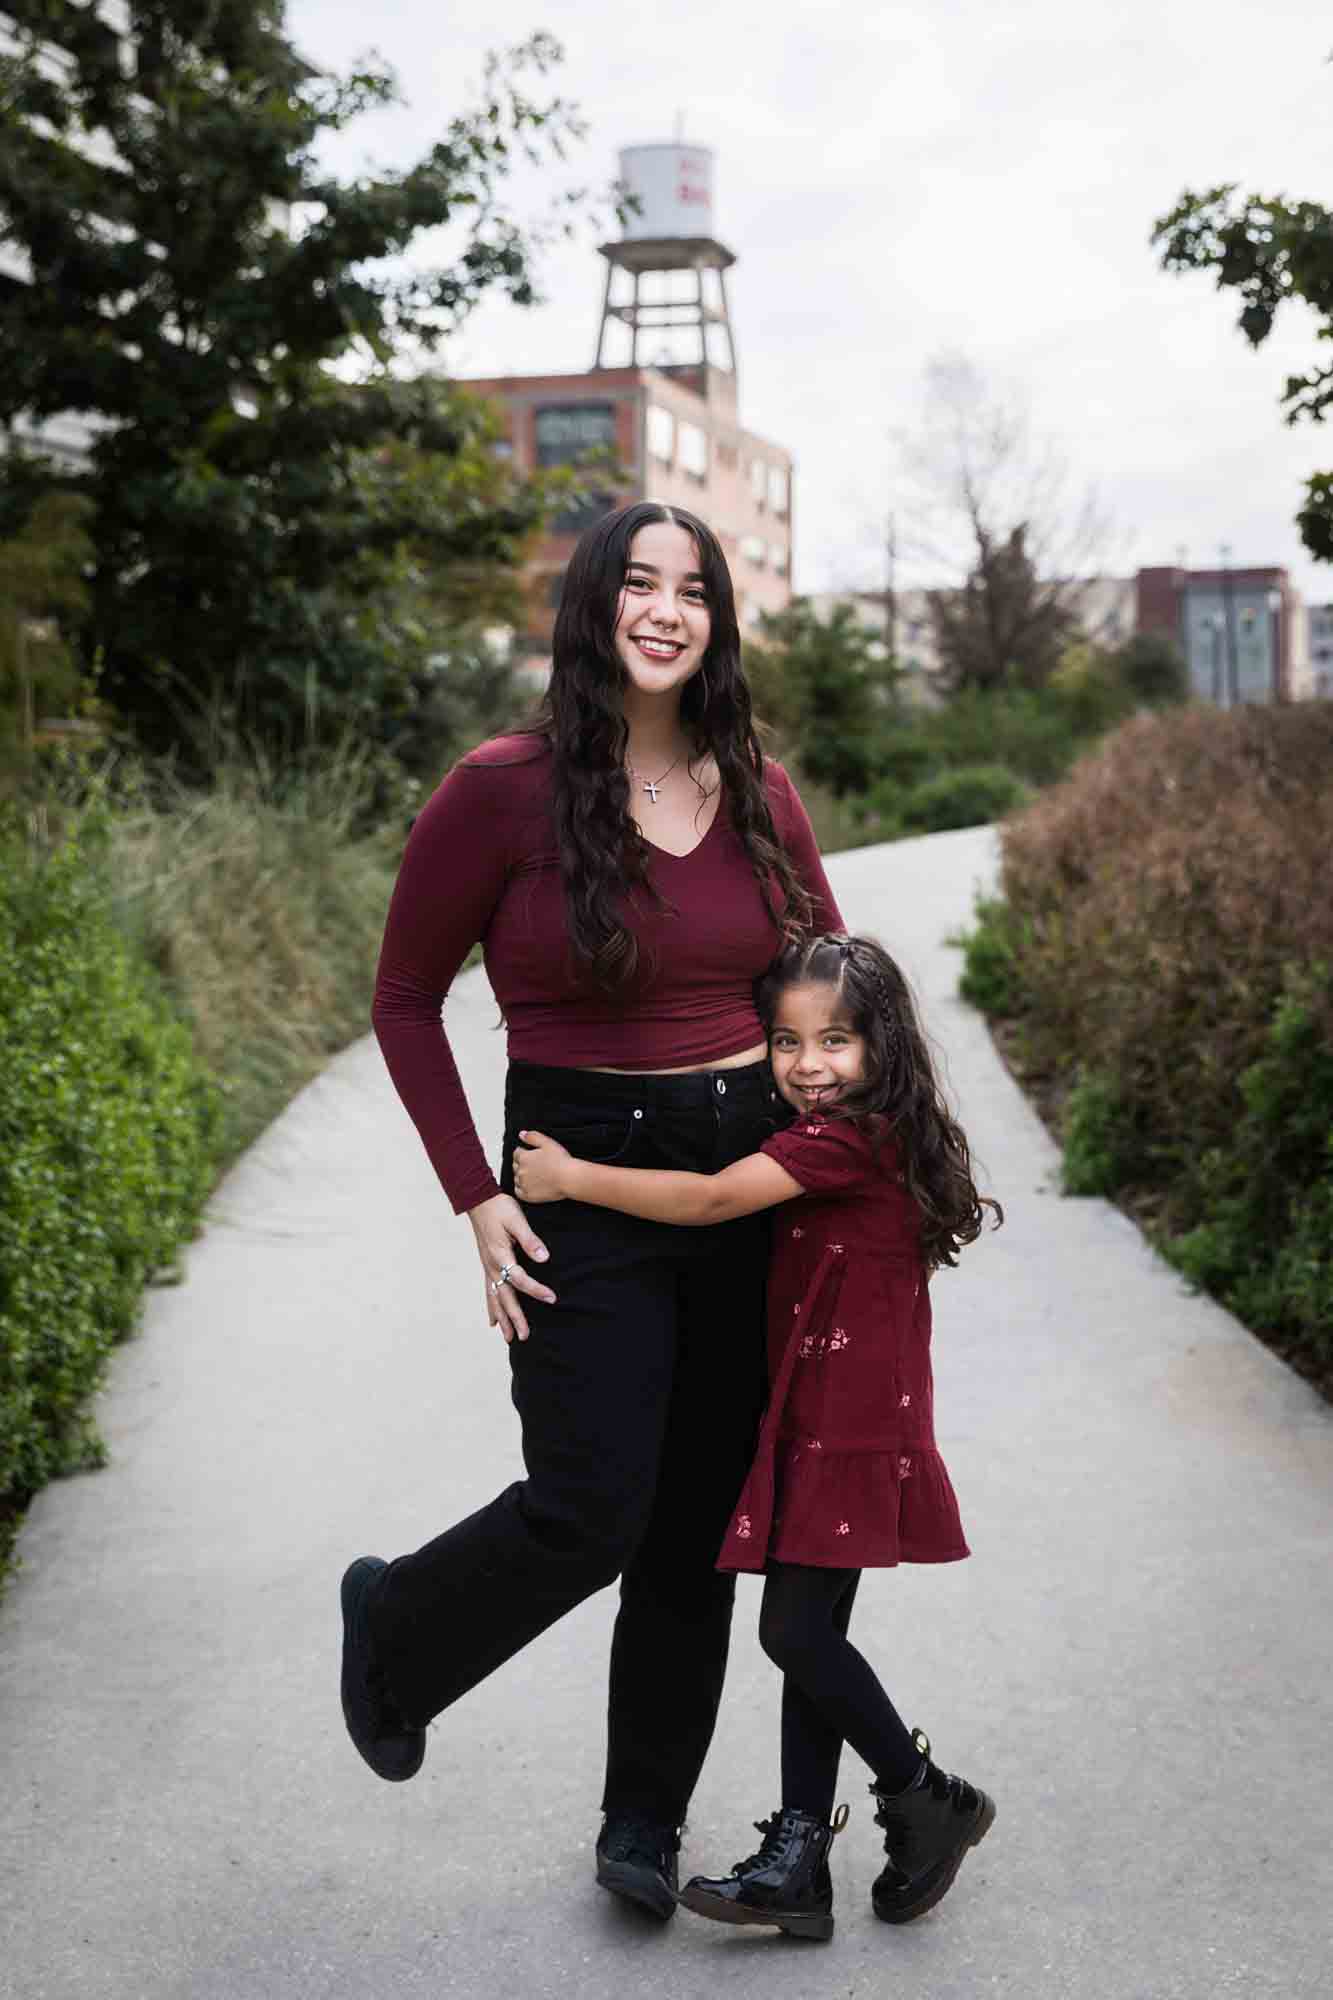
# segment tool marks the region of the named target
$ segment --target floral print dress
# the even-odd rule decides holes
[[[853,1121],[808,1117],[769,1139],[762,1149],[800,1183],[806,1194],[777,1210],[768,1296],[768,1361],[772,1388],[755,1459],[717,1560],[723,1571],[761,1571],[770,1557],[786,1563],[847,1569],[957,1560],[968,1555],[954,1490],[934,1441],[929,1282],[920,1251],[916,1208],[904,1184],[894,1140],[883,1138],[877,1159],[870,1140]]]

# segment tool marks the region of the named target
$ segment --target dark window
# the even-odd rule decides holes
[[[583,402],[539,407],[535,414],[536,463],[541,469],[575,465],[592,452],[609,452],[615,445],[615,406],[608,403]],[[555,532],[577,532],[614,506],[614,496],[601,490],[557,512],[551,524]]]

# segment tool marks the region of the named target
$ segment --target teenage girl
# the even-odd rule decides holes
[[[770,1398],[755,1459],[721,1548],[720,1570],[765,1572],[759,1639],[783,1675],[781,1808],[760,1826],[761,1848],[720,1879],[692,1878],[680,1900],[700,1915],[827,1940],[834,1930],[828,1850],[847,1813],[832,1814],[837,1768],[844,1739],[869,1765],[888,1861],[873,1886],[874,1913],[888,1923],[907,1922],[934,1906],[950,1887],[964,1854],[989,1831],[996,1809],[987,1794],[933,1764],[928,1739],[908,1728],[846,1632],[862,1568],[957,1560],[968,1555],[952,1485],[933,1438],[928,1275],[980,1234],[984,1209],[1001,1210],[974,1187],[967,1140],[945,1106],[904,976],[875,940],[829,934],[784,952],[759,989],[776,1086],[797,1117],[755,1152],[714,1174],[620,1168],[581,1161],[539,1131],[521,1131],[513,1162],[516,1190],[524,1204],[568,1200],[678,1225],[711,1224],[793,1202],[775,1231],[768,1297]]]

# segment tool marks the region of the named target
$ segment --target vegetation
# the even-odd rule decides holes
[[[411,168],[338,182],[318,164],[323,140],[396,97],[392,74],[370,63],[346,78],[313,74],[284,36],[278,0],[237,0],[202,10],[166,0],[135,6],[134,64],[125,68],[116,36],[88,10],[14,0],[17,53],[0,59],[6,142],[0,157],[0,233],[31,282],[0,278],[0,424],[76,410],[91,419],[97,438],[81,471],[0,454],[0,535],[14,535],[42,494],[76,493],[91,503],[88,606],[69,620],[104,698],[147,747],[189,753],[198,717],[224,711],[273,748],[355,730],[391,734],[436,660],[492,611],[567,473],[530,481],[495,456],[492,418],[472,399],[427,374],[401,379],[487,294],[532,302],[532,237],[504,216],[496,194],[515,156],[556,153],[580,127],[567,103],[528,94],[560,55],[542,34],[490,65],[480,104],[451,118],[426,156]],[[450,262],[424,269],[404,256],[421,232],[449,228]]]
[[[1213,270],[1219,287],[1236,291],[1241,299],[1238,326],[1253,346],[1259,347],[1268,337],[1282,308],[1299,300],[1315,317],[1315,339],[1333,340],[1333,211],[1316,203],[1240,193],[1232,182],[1197,193],[1186,191],[1173,209],[1156,224],[1152,235],[1165,269],[1174,272]],[[1318,559],[1333,560],[1333,470],[1311,474],[1297,521],[1305,547]],[[1324,422],[1333,403],[1333,362],[1287,378],[1281,399],[1287,424]]]
[[[190,1234],[212,1178],[217,1144],[217,1096],[182,1024],[172,1016],[147,966],[131,951],[110,920],[99,872],[101,857],[85,835],[39,857],[25,853],[10,829],[0,850],[0,1009],[6,1024],[6,1060],[0,1068],[0,1568],[18,1515],[32,1494],[53,1476],[99,1461],[100,1448],[87,1408],[112,1346],[133,1328],[143,1284]]]
[[[759,715],[768,726],[774,750],[797,766],[822,844],[836,848],[993,820],[1016,808],[1032,790],[1059,780],[1083,752],[1119,723],[1142,709],[1178,704],[1187,694],[1186,666],[1177,648],[1159,638],[1138,636],[1112,651],[1081,642],[1069,645],[1045,686],[968,687],[931,708],[903,698],[901,674],[887,657],[883,643],[843,606],[822,620],[810,604],[798,601],[787,614],[762,621],[764,643],[747,649],[746,665]]]
[[[1221,713],[1199,708],[1129,723],[1004,828],[1003,895],[979,905],[961,990],[999,1022],[1007,1045],[1063,1137],[1067,1189],[1115,1196],[1143,1219],[1169,1257],[1328,1388],[1333,1386],[1333,904],[1326,882],[1333,831],[1333,703]]]
[[[231,748],[206,791],[193,792],[157,768],[118,766],[63,801],[55,787],[46,812],[58,830],[45,839],[21,831],[12,810],[0,843],[0,1006],[8,1035],[0,1098],[0,1557],[28,1499],[51,1476],[100,1461],[89,1405],[110,1350],[134,1328],[144,1284],[177,1257],[220,1171],[367,1022],[376,950],[406,818],[405,809],[375,834],[363,829],[381,779],[373,757],[345,750],[282,773]]]

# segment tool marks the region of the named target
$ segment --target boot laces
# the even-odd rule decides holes
[[[785,1823],[789,1818],[789,1809],[783,1809],[771,1815],[768,1819],[754,1822],[755,1828],[763,1837],[760,1847],[755,1853],[735,1865],[731,1871],[734,1876],[740,1876],[762,1867],[779,1856],[784,1844]]]

